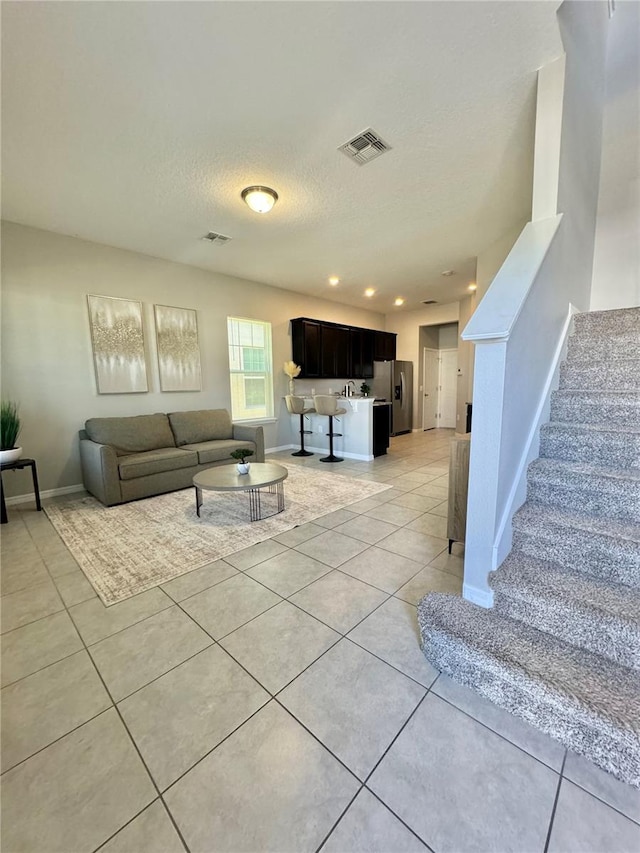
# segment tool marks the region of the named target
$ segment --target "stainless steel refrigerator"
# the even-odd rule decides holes
[[[381,362],[375,361],[374,366],[374,374],[372,390],[376,398],[392,401],[391,430],[391,436],[412,431],[412,425],[413,363],[408,361],[389,361]]]

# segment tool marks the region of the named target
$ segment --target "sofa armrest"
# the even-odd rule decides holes
[[[99,444],[88,439],[80,438],[80,455],[84,487],[104,504],[108,506],[121,503],[122,499],[118,466],[118,458],[112,446]]]
[[[252,441],[256,445],[255,462],[265,462],[265,456],[264,435],[262,426],[254,426],[235,424],[233,426],[233,438],[237,440]]]

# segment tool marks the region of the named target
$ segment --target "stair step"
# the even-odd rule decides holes
[[[573,318],[575,334],[587,334],[595,337],[599,335],[624,335],[640,328],[640,308],[619,309],[603,311],[578,313]]]
[[[595,336],[586,332],[580,335],[573,335],[569,338],[568,345],[567,360],[570,362],[582,360],[586,361],[593,360],[606,361],[610,359],[640,359],[640,328],[632,331],[624,330],[619,334]]]
[[[640,524],[597,518],[560,510],[527,500],[513,516],[513,548],[533,557],[555,563],[570,570],[588,574],[613,582],[640,589]]]
[[[579,360],[568,360],[561,364],[559,386],[562,389],[616,390],[623,391],[640,391],[640,357],[612,359],[608,361],[601,361],[597,359]]]
[[[640,427],[640,392],[634,391],[562,390],[552,392],[551,407],[551,421],[592,424]]]
[[[538,503],[576,511],[583,514],[636,522],[640,517],[640,469],[605,468],[582,462],[574,462],[540,457],[529,465],[527,476],[527,498]]]
[[[605,580],[574,572],[513,550],[497,571],[490,574],[490,585],[494,592],[494,609],[499,613],[521,621],[578,647],[609,658],[620,665],[640,669],[640,591]]]
[[[552,422],[542,426],[540,433],[540,457],[563,459],[567,461],[585,462],[605,467],[640,468],[640,430],[631,426],[620,427],[615,425],[583,424]]]
[[[638,672],[591,653],[579,649],[523,623],[456,597],[431,592],[418,605],[418,617],[424,654],[435,667],[560,741],[571,750],[583,755],[624,782],[640,787],[640,678]]]

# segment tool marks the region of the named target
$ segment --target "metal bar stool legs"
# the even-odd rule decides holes
[[[329,430],[328,434],[329,438],[329,455],[320,459],[319,461],[327,463],[342,462],[343,458],[335,456],[333,450],[333,437],[342,437],[342,433],[334,433],[333,428],[333,415],[329,415]]]
[[[312,434],[312,430],[304,430],[304,419],[305,415],[302,413],[299,414],[300,420],[300,450],[291,454],[292,456],[297,457],[307,457],[315,455],[311,452],[305,449],[304,442],[304,436],[307,434]]]

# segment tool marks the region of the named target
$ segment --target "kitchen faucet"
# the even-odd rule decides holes
[[[352,380],[350,380],[345,384],[343,392],[345,397],[349,397],[354,396],[355,392],[355,382]],[[352,388],[349,386],[353,386]]]

